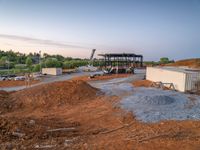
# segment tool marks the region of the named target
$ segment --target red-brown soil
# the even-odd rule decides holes
[[[152,83],[152,81],[146,80],[139,80],[135,81],[132,83],[134,87],[150,87]]]
[[[82,103],[87,101],[89,99],[93,99],[96,95],[97,89],[94,88],[89,85],[86,82],[75,80],[72,81],[67,81],[51,83],[41,85],[26,89],[12,93],[9,95],[9,99],[5,101],[5,104],[3,103],[5,106],[8,102],[9,104],[9,109],[21,110],[23,108],[31,110],[34,109],[45,109],[61,107],[67,105],[77,105],[78,103]]]
[[[198,59],[189,59],[177,61],[174,63],[167,64],[167,66],[187,66],[191,68],[199,68],[200,70],[200,58],[196,58]]]
[[[108,97],[99,93],[99,90],[94,88],[82,81],[63,81],[34,87],[14,93],[0,92],[0,104],[7,102],[7,105],[0,105],[0,145],[1,149],[35,149],[39,148],[48,149],[64,149],[102,149],[119,150],[123,149],[134,150],[158,150],[162,149],[167,150],[183,150],[198,150],[200,147],[200,121],[167,121],[156,123],[143,123],[138,121],[132,114],[122,110],[116,105],[119,100],[119,97]],[[62,101],[61,105],[57,106],[60,101]],[[13,108],[13,102],[17,107]]]
[[[0,88],[8,87],[19,86],[24,86],[25,85],[25,81],[18,81],[12,80],[10,81],[0,81]],[[41,82],[38,80],[33,80],[35,81],[31,81],[30,85],[35,84]]]
[[[154,82],[147,80],[136,80],[138,81],[133,81],[132,83],[134,87],[155,87],[155,86],[151,84]],[[164,88],[163,86],[163,90],[170,90],[170,88],[165,86]]]

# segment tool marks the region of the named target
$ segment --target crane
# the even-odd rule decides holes
[[[89,64],[89,65],[93,65],[93,59],[96,49],[93,49],[90,57]]]

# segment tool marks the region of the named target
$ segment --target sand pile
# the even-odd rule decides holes
[[[51,83],[33,87],[31,88],[20,91],[10,94],[9,98],[7,102],[9,101],[11,106],[8,107],[10,108],[39,108],[46,108],[63,106],[70,105],[74,105],[91,100],[96,96],[97,89],[94,88],[85,82],[81,81],[62,81],[64,82],[59,82]]]

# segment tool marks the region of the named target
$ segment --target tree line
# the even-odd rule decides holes
[[[28,72],[26,71],[32,72],[36,72],[40,71],[40,68],[51,67],[60,67],[64,69],[72,69],[80,66],[84,66],[89,64],[89,59],[74,58],[70,57],[65,57],[61,55],[52,55],[45,53],[44,53],[42,57],[41,57],[39,53],[32,53],[26,54],[18,52],[15,52],[11,50],[10,51],[6,51],[0,50],[0,70],[14,70],[20,72],[20,71],[23,72],[23,71]],[[97,60],[95,60],[93,65],[96,66],[97,66],[101,63]]]
[[[71,69],[82,66],[85,66],[89,64],[89,59],[74,58],[70,57],[65,57],[61,55],[51,55],[47,53],[44,53],[42,57],[41,57],[39,53],[32,53],[26,54],[18,52],[15,52],[11,50],[10,51],[6,51],[0,50],[0,74],[4,74],[6,72],[3,70],[8,70],[14,72],[12,73],[29,72],[39,72],[41,68],[50,67],[60,67],[64,69]],[[170,60],[166,57],[161,57],[159,62],[153,61],[147,61],[143,63],[146,65],[160,65],[174,62],[174,60]],[[104,64],[103,65],[104,62],[97,59],[94,59],[93,64],[95,66],[103,66]]]

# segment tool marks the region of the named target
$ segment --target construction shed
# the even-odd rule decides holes
[[[42,74],[53,75],[62,75],[62,68],[42,68]]]
[[[107,54],[100,54],[98,55],[103,57],[104,66],[106,70],[107,69],[110,70],[111,73],[126,73],[128,71],[134,70],[135,67],[142,67],[143,65],[143,56],[141,55],[137,55],[133,53],[111,53]]]
[[[183,92],[191,91],[195,91],[200,90],[200,70],[182,67],[147,67],[146,75],[146,79],[154,82],[171,83],[172,83],[176,91],[177,90]]]

